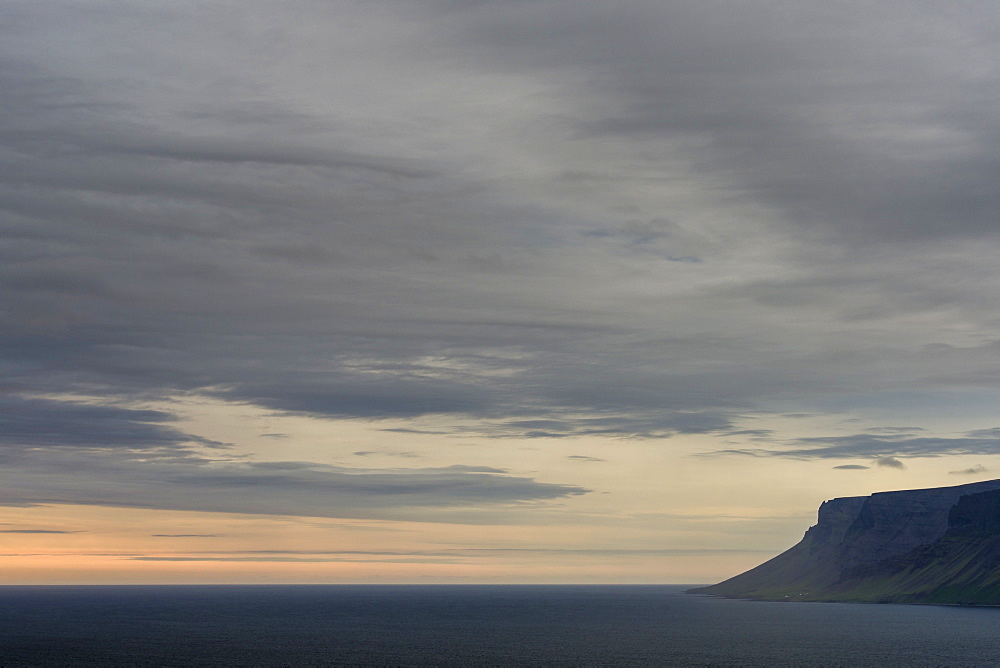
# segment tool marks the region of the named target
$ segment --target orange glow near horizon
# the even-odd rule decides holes
[[[83,506],[43,506],[7,509],[5,526],[45,525],[54,533],[4,533],[0,538],[0,584],[199,584],[510,583],[700,583],[716,580],[719,573],[736,572],[762,560],[759,553],[711,555],[662,555],[654,553],[592,553],[586,550],[502,547],[528,543],[546,533],[558,542],[558,532],[546,527],[436,525],[431,523],[319,520],[312,518],[265,517]],[[469,547],[486,543],[490,537],[498,547]],[[576,543],[575,531],[570,527],[567,540]],[[86,530],[65,528],[88,525]]]

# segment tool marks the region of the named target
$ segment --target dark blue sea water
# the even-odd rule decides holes
[[[672,666],[1000,666],[1000,609],[923,606],[752,602],[685,595],[683,586],[196,586],[0,587],[0,666]]]

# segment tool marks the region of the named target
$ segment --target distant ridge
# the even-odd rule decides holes
[[[689,590],[693,593],[766,600],[835,601],[1000,605],[1000,479],[950,487],[877,493],[864,497],[843,497],[824,502],[819,508],[818,521],[795,546],[767,562],[716,585]]]

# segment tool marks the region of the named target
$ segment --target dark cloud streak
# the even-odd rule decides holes
[[[8,530],[0,530],[0,533],[11,534],[68,534],[81,533],[81,531],[61,530],[28,529],[10,529]]]
[[[736,454],[764,457],[775,457],[806,460],[823,459],[870,458],[880,466],[899,468],[902,463],[896,457],[934,457],[964,455],[991,455],[1000,454],[1000,438],[991,430],[977,430],[959,438],[905,437],[880,436],[866,433],[835,437],[819,437],[799,439],[790,447],[735,449],[703,453],[709,456],[713,455]],[[985,438],[979,435],[987,431],[993,436]]]

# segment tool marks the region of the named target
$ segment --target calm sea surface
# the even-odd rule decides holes
[[[121,586],[117,587],[0,587],[0,666],[313,666],[649,666],[672,665],[713,666],[945,666],[1000,665],[1000,608],[803,603],[770,603],[715,599],[684,594],[680,586]]]

